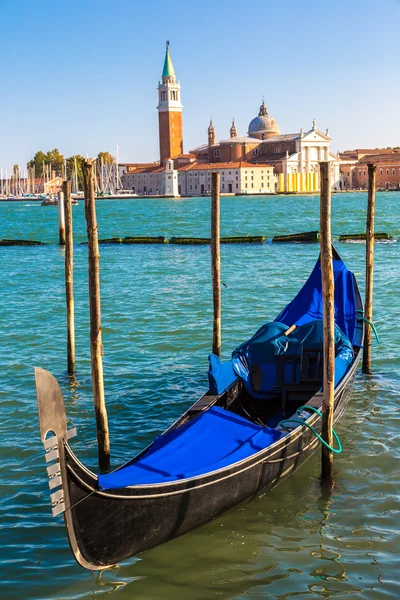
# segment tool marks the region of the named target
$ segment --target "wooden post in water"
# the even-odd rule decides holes
[[[212,278],[213,300],[213,333],[212,352],[220,358],[221,352],[221,293],[220,270],[220,172],[212,172],[212,179],[211,217],[211,264]]]
[[[63,184],[65,227],[66,244],[65,251],[65,277],[66,299],[67,325],[67,355],[68,373],[75,373],[75,337],[74,314],[73,272],[73,238],[72,215],[71,190],[71,181],[64,181]]]
[[[58,203],[58,209],[59,231],[59,244],[61,245],[65,245],[65,220],[64,207],[63,194],[60,190],[57,195]]]
[[[332,256],[331,227],[331,167],[329,162],[320,162],[321,181],[320,202],[320,257],[322,273],[323,313],[323,390],[322,423],[321,436],[331,448],[333,443],[332,429],[333,423],[335,359],[334,318],[334,282]],[[333,462],[333,453],[322,444],[321,476],[324,481],[332,480]]]
[[[83,169],[85,204],[85,214],[87,226],[88,244],[89,278],[90,322],[90,340],[91,360],[93,393],[96,418],[99,464],[101,471],[109,471],[110,463],[110,450],[108,424],[105,402],[102,359],[103,351],[101,332],[100,287],[98,232],[95,203],[94,165],[92,159],[85,159],[83,163]]]
[[[372,323],[373,315],[373,280],[374,258],[374,228],[375,206],[376,176],[376,164],[368,164],[368,204],[366,228],[366,283],[365,304],[364,315],[366,319]],[[367,323],[365,330],[363,345],[363,355],[362,372],[365,374],[371,374],[371,352],[372,332],[371,328]]]

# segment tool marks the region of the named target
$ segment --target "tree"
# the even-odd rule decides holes
[[[55,171],[57,176],[63,176],[64,161],[64,157],[57,148],[47,152],[47,164],[51,165],[51,171]]]
[[[35,155],[33,159],[27,163],[28,168],[35,168],[35,173],[36,177],[40,178],[43,177],[43,165],[48,163],[47,162],[47,155],[42,151],[38,151]]]
[[[103,164],[111,164],[115,162],[115,160],[113,156],[108,152],[99,152],[98,156],[97,157],[98,164],[102,164],[100,163],[103,162]]]
[[[66,159],[66,175],[67,179],[71,180],[75,179],[75,163],[76,165],[78,185],[79,189],[83,189],[83,177],[82,164],[84,160],[84,157],[80,155],[74,155]],[[73,181],[74,186],[75,181]]]
[[[32,160],[27,163],[28,168],[35,168],[35,175],[40,178],[44,176],[43,169],[44,166],[51,166],[51,171],[55,171],[56,175],[63,176],[64,157],[56,148],[45,153],[41,150],[37,152]]]

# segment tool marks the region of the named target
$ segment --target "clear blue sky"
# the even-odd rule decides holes
[[[95,155],[103,149],[114,153],[118,143],[120,161],[145,161],[158,159],[157,84],[162,71],[166,39],[170,41],[171,56],[182,87],[184,142],[185,151],[206,141],[207,125],[212,115],[219,140],[228,137],[232,116],[236,119],[239,134],[245,134],[250,120],[256,115],[263,94],[270,113],[278,122],[282,133],[307,129],[315,118],[321,131],[329,126],[333,149],[400,145],[400,0],[303,0],[248,2],[233,0],[173,1],[114,0],[0,0],[0,23],[1,81],[0,106],[1,124],[0,167],[9,167],[18,162],[22,165],[39,149],[46,150],[56,147],[67,156],[77,153]]]

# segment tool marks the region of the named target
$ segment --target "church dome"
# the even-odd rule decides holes
[[[248,129],[248,135],[251,137],[255,137],[260,139],[264,139],[271,136],[279,134],[279,128],[276,120],[269,116],[267,109],[263,101],[261,106],[259,112],[258,116],[253,119],[250,123]]]

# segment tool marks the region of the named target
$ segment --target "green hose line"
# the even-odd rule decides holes
[[[362,314],[362,316],[358,317],[358,319],[363,321],[367,323],[371,328],[375,336],[377,343],[380,343],[380,340],[376,329],[373,323],[367,319],[363,316],[363,312],[362,310],[357,310],[357,312]]]
[[[289,428],[282,424],[285,423],[297,423],[307,427],[317,438],[324,446],[334,453],[338,454],[342,452],[342,445],[338,436],[334,429],[332,427],[332,432],[339,448],[336,449],[328,445],[312,426],[308,424],[303,420],[293,418],[281,420],[277,427],[281,426],[289,432]],[[296,411],[297,414],[303,410],[309,410],[317,414],[322,418],[322,414],[317,408],[310,406],[300,406]]]

